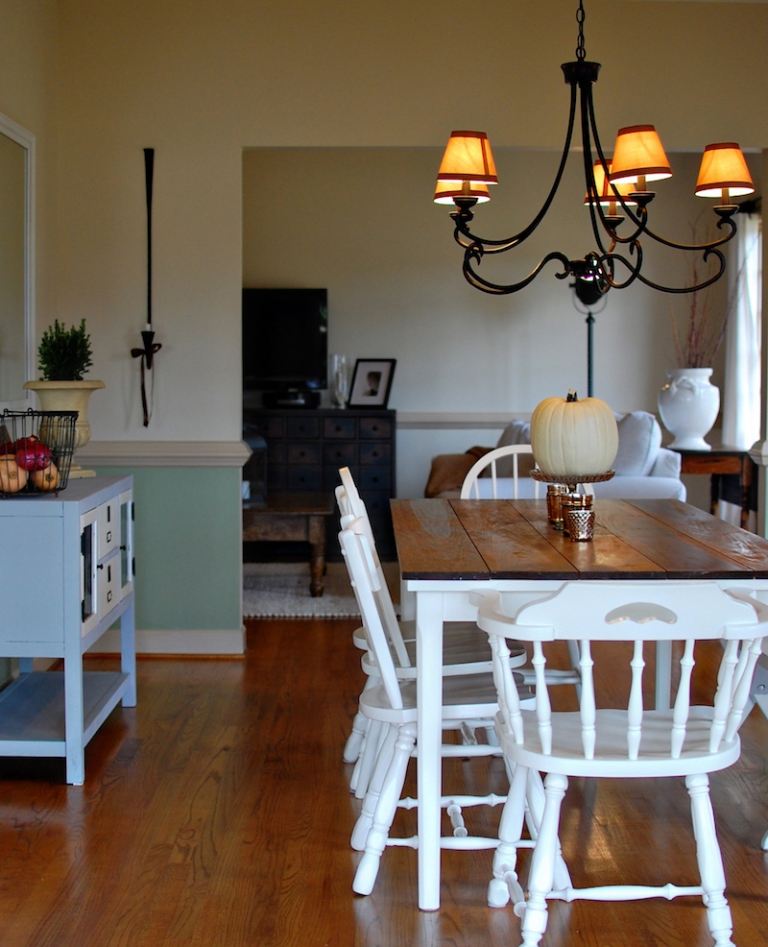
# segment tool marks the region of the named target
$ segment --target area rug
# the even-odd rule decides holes
[[[359,610],[343,564],[335,569],[336,564],[329,564],[324,583],[324,592],[322,596],[312,597],[309,590],[310,579],[308,566],[301,564],[260,564],[244,564],[243,591],[243,616],[249,618],[346,618],[359,617]]]
[[[312,598],[309,591],[309,570],[307,564],[295,563],[244,563],[243,568],[243,614],[245,618],[356,618],[360,615],[344,563],[328,563],[324,581],[324,592],[322,596]],[[397,600],[396,564],[385,564],[390,589],[394,592],[393,598]]]

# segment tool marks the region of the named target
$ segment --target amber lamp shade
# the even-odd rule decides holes
[[[602,162],[598,160],[593,163],[593,175],[599,203],[604,207],[609,206],[613,211],[619,202],[609,181],[606,177]],[[628,196],[632,190],[632,185],[622,184],[615,186],[625,203],[630,206],[635,206],[636,202],[630,200]],[[592,204],[594,199],[587,193],[584,197],[584,205]],[[613,164],[608,160],[607,165],[610,173]]]
[[[434,198],[434,202],[440,204],[451,204],[455,202],[455,198],[472,198],[478,203],[488,202],[490,198],[489,188],[485,185],[466,182],[444,181],[437,181]]]
[[[495,164],[487,135],[483,132],[471,131],[453,131],[447,144],[437,176],[438,182],[467,182],[471,184],[497,184],[498,180]]]
[[[654,125],[636,125],[620,129],[617,136],[609,178],[615,184],[634,184],[671,178],[672,172],[670,164]]]
[[[710,144],[706,146],[702,158],[695,190],[697,196],[714,198],[742,196],[754,193],[755,188],[744,156],[738,144],[731,142]]]

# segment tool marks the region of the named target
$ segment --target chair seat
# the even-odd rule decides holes
[[[691,707],[684,744],[679,759],[669,758],[672,711],[647,711],[643,714],[642,733],[638,760],[629,760],[627,756],[627,712],[622,710],[604,709],[596,712],[596,741],[594,759],[585,759],[582,743],[582,722],[578,712],[557,714],[558,724],[554,731],[552,754],[543,754],[537,732],[535,711],[523,710],[522,714],[526,737],[524,744],[518,744],[497,719],[496,726],[502,746],[511,760],[534,770],[578,776],[619,777],[647,777],[684,776],[702,772],[712,772],[729,766],[739,758],[740,746],[738,737],[728,743],[723,742],[719,751],[713,755],[709,751],[709,741],[712,718],[712,707]]]
[[[443,681],[443,720],[492,720],[497,710],[497,694],[491,673],[446,677]],[[360,696],[360,705],[366,715],[373,719],[393,724],[415,722],[417,718],[416,681],[404,681],[400,686],[403,708],[392,708],[383,686],[377,685],[366,689]]]

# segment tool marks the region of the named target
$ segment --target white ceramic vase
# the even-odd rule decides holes
[[[663,424],[674,437],[670,447],[706,451],[711,449],[704,439],[716,420],[719,409],[720,399],[719,389],[710,382],[713,368],[680,368],[668,373],[668,380],[659,393],[658,402],[659,413]]]

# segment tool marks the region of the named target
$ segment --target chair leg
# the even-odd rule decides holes
[[[355,824],[351,837],[351,847],[358,852],[365,849],[368,833],[371,827],[380,795],[394,752],[397,735],[397,727],[390,726],[380,749],[360,814]]]
[[[365,795],[383,738],[386,734],[386,725],[374,720],[369,722],[364,743],[361,749],[361,754],[353,772],[354,785],[350,784],[356,798],[363,799]]]
[[[344,763],[354,763],[359,757],[366,728],[367,721],[364,715],[358,710],[353,720],[352,728],[344,747],[343,756]]]
[[[416,740],[416,724],[407,724],[400,728],[396,739],[394,753],[384,781],[371,828],[368,833],[365,851],[356,871],[353,883],[353,889],[356,893],[366,895],[371,893],[375,882],[382,854],[385,848],[404,782],[408,764]]]
[[[493,877],[489,884],[487,898],[489,907],[504,907],[512,897],[517,914],[519,904],[524,903],[525,897],[516,872],[517,852],[517,843],[521,837],[525,810],[528,770],[522,766],[517,766],[513,775],[509,792],[501,816],[499,830],[499,844],[493,857]]]
[[[528,804],[527,821],[530,837],[535,840],[538,836],[539,826],[543,816],[545,800],[544,786],[540,773],[534,770],[528,770],[528,777],[527,806]],[[556,890],[566,890],[572,887],[570,875],[558,840],[558,852],[556,860],[553,885]]]
[[[685,782],[690,796],[693,827],[696,844],[697,859],[704,893],[703,899],[707,910],[707,919],[710,932],[716,945],[731,945],[732,923],[731,912],[724,894],[725,880],[721,854],[716,835],[714,817],[709,791],[709,778],[705,773],[687,776]]]
[[[762,849],[768,851],[768,832],[766,832],[766,833],[763,837],[761,844]]]
[[[525,907],[522,925],[522,947],[536,947],[544,933],[547,923],[547,907],[546,896],[552,889],[558,849],[558,829],[561,804],[568,785],[567,777],[561,774],[549,773],[545,780],[545,804],[537,841],[534,849],[529,876],[529,894]]]

